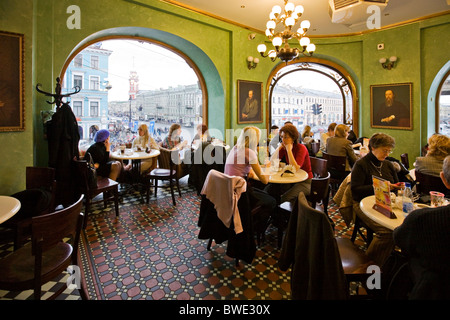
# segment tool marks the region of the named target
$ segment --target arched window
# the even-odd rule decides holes
[[[205,98],[204,93],[205,83],[194,63],[181,52],[162,43],[152,40],[137,38],[115,38],[99,40],[85,47],[75,55],[72,61],[67,61],[63,71],[63,93],[73,91],[73,87],[78,86],[82,89],[79,93],[71,96],[71,101],[83,100],[85,106],[90,106],[90,110],[77,112],[81,114],[79,124],[85,131],[80,140],[88,140],[89,128],[95,126],[101,129],[110,129],[112,145],[131,141],[137,134],[137,128],[142,123],[147,124],[156,142],[164,139],[172,123],[182,124],[182,137],[190,142],[196,133],[195,125],[206,122],[204,115]],[[95,77],[97,86],[89,85]],[[94,105],[97,112],[91,112]]]
[[[444,77],[439,87],[438,94],[437,104],[438,108],[438,114],[437,121],[438,127],[435,131],[449,136],[450,136],[450,70]]]
[[[283,126],[286,121],[291,121],[298,129],[300,133],[306,124],[312,127],[316,139],[320,139],[320,133],[326,131],[329,124],[333,122],[355,125],[353,121],[355,115],[354,106],[354,99],[353,95],[354,89],[350,83],[348,75],[344,76],[342,71],[338,70],[332,66],[323,63],[313,62],[292,63],[287,66],[280,68],[272,78],[269,89],[269,101],[273,102],[269,107],[269,127],[272,125]],[[292,103],[285,103],[281,106],[280,103],[274,103],[279,95],[287,96]],[[279,114],[275,111],[281,107],[286,108],[287,112]],[[357,128],[352,129],[357,133]]]

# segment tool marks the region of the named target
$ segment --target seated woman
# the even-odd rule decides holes
[[[422,173],[440,177],[440,173],[443,167],[443,161],[446,156],[450,154],[450,139],[448,136],[441,134],[433,134],[428,140],[428,148],[426,156],[421,157],[417,157],[414,163],[415,170],[419,171]]]
[[[326,146],[326,153],[336,156],[346,156],[346,172],[350,172],[353,165],[356,161],[357,157],[352,146],[352,142],[347,139],[349,131],[350,130],[348,126],[344,124],[340,124],[335,127],[335,136],[328,138]]]
[[[183,141],[181,134],[182,129],[180,124],[173,123],[170,127],[168,134],[165,138],[160,144],[162,147],[170,150],[179,149],[183,149],[185,145],[186,147],[187,141]]]
[[[192,143],[199,140],[199,141],[204,142],[210,142],[211,140],[211,136],[209,135],[208,128],[206,124],[198,124],[196,128],[197,132],[194,137]]]
[[[326,145],[328,138],[333,137],[335,134],[335,127],[338,125],[335,123],[331,123],[328,127],[327,132],[322,133],[320,141],[320,151],[324,152],[325,151],[326,153]]]
[[[258,161],[257,147],[260,137],[260,128],[250,126],[243,129],[238,139],[236,144],[230,151],[226,159],[224,173],[231,176],[239,176],[247,179],[255,179],[256,177],[264,184],[268,184],[268,176],[262,174],[261,166]],[[258,219],[263,221],[269,218],[271,214],[275,211],[276,205],[276,200],[261,189],[251,187],[251,185],[247,185],[247,191],[249,195],[251,209],[260,206],[264,209],[262,213],[266,219]]]
[[[359,219],[361,219],[374,233],[373,239],[366,252],[375,262],[382,266],[394,248],[392,230],[386,228],[380,225],[369,218],[361,211],[359,204],[362,199],[366,197],[374,194],[372,176],[380,177],[391,182],[391,189],[396,190],[400,188],[402,184],[397,177],[397,173],[392,163],[386,159],[395,146],[395,139],[388,135],[383,133],[374,133],[369,141],[369,153],[365,156],[356,162],[351,172],[351,189],[353,201],[353,209]]]
[[[301,137],[304,144],[308,144],[309,143],[314,142],[314,137],[313,139],[314,134],[311,130],[311,127],[308,125],[306,125],[303,130]]]
[[[141,124],[138,128],[139,135],[133,140],[132,147],[135,148],[139,147],[143,150],[150,149],[157,149],[158,151],[159,147],[154,139],[150,135],[148,130],[148,126],[145,124]],[[145,173],[150,171],[157,167],[157,157],[141,160],[141,173]]]
[[[95,143],[89,147],[86,153],[90,154],[94,163],[98,175],[104,177],[108,177],[113,180],[117,180],[121,172],[122,168],[121,162],[117,161],[110,160],[110,146],[111,148],[110,135],[109,130],[101,129],[96,134],[94,138]]]
[[[307,148],[302,144],[298,142],[299,133],[296,127],[291,124],[286,124],[279,131],[282,141],[271,157],[271,159],[280,159],[281,162],[294,166],[296,171],[302,169],[308,173],[308,179],[302,182],[287,184],[269,184],[264,190],[266,191],[281,203],[286,201],[295,202],[300,192],[304,192],[305,196],[310,195],[311,184],[311,180],[313,177],[309,155]]]

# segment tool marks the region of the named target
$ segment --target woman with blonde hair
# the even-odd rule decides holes
[[[306,125],[303,130],[301,137],[304,144],[308,144],[309,143],[314,142],[313,135],[314,137],[314,133],[311,131],[311,127],[308,125]]]
[[[349,174],[353,165],[358,159],[356,155],[352,146],[352,142],[347,139],[350,129],[346,124],[340,124],[335,127],[335,137],[329,137],[327,141],[326,149],[326,153],[336,156],[346,156],[346,170]]]
[[[239,176],[247,179],[245,180],[258,178],[263,184],[267,184],[269,180],[267,175],[263,175],[258,159],[257,148],[261,133],[259,128],[251,126],[248,126],[243,129],[239,137],[238,137],[236,145],[231,149],[227,157],[225,165],[224,173],[231,176]],[[247,191],[249,194],[250,203],[251,207],[262,206],[264,209],[264,215],[268,218],[276,208],[276,203],[275,199],[261,189],[253,188],[250,183],[247,187]]]
[[[417,157],[415,163],[414,161],[415,170],[419,171],[422,173],[440,177],[440,173],[443,167],[443,162],[446,156],[450,155],[450,139],[448,136],[441,134],[433,134],[428,140],[428,150],[426,156],[421,157]]]
[[[148,149],[159,149],[159,147],[155,140],[151,137],[146,124],[141,124],[138,128],[139,135],[133,140],[132,147],[138,149],[145,151],[148,147]],[[152,170],[157,167],[157,157],[148,159],[144,160],[141,160],[141,174]],[[125,169],[130,169],[129,164]]]

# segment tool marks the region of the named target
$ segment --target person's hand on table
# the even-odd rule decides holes
[[[403,182],[400,182],[393,184],[391,182],[390,186],[390,190],[397,190],[402,189],[405,185],[405,183]]]

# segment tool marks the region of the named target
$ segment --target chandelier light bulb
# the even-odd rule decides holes
[[[301,29],[303,29],[305,33],[310,27],[310,23],[309,20],[305,20],[303,21],[302,21],[300,25]]]
[[[397,61],[397,57],[395,56],[391,56],[389,59],[390,62],[394,62]]]
[[[254,58],[253,61],[256,65],[257,64],[259,63],[259,59],[258,58]]]
[[[307,45],[306,50],[308,53],[313,53],[315,51],[316,47],[314,44],[311,43]]]
[[[282,43],[282,38],[280,37],[275,37],[272,41],[273,46],[276,47],[280,47]]]
[[[295,19],[293,17],[289,17],[285,19],[285,24],[287,27],[291,27],[294,26],[295,22]]]
[[[268,54],[269,57],[273,59],[276,58],[277,54],[275,50],[270,50]]]
[[[272,9],[272,13],[276,14],[275,15],[275,16],[280,14],[282,9],[281,8],[279,5],[275,5]]]
[[[266,45],[264,44],[259,44],[257,48],[257,51],[261,53],[261,54],[265,52],[266,50]]]
[[[272,20],[276,20],[276,17],[274,13],[272,11],[269,15],[269,19]]]
[[[379,61],[379,63],[384,64],[382,63],[386,63],[386,58],[380,58]]]
[[[255,59],[251,56],[248,56],[247,61],[249,62],[251,62]]]
[[[309,45],[310,43],[310,39],[307,37],[302,37],[299,42],[302,47],[305,47]]]
[[[290,2],[286,4],[285,7],[285,11],[288,13],[290,13],[294,11],[295,7],[296,6],[292,3]]]
[[[304,7],[302,5],[298,5],[296,6],[294,11],[300,16],[302,15],[304,11]]]
[[[273,35],[272,31],[270,29],[266,29],[265,35],[268,37],[272,37]]]
[[[267,29],[271,29],[271,30],[275,29],[276,25],[275,21],[271,20],[269,20],[266,25]]]

